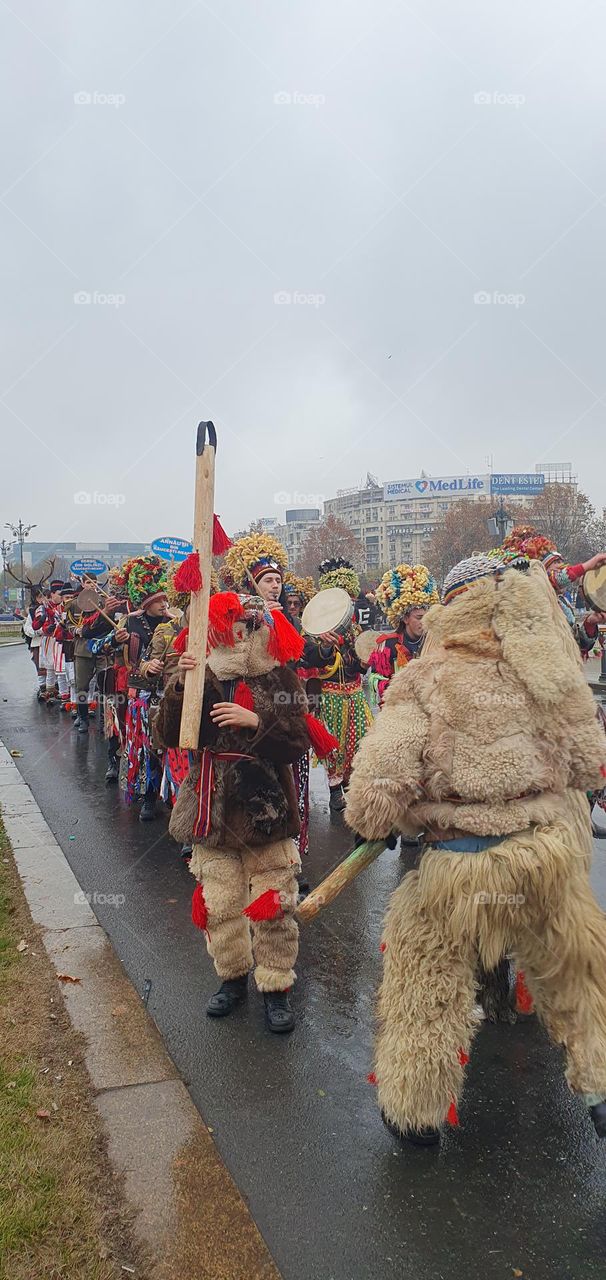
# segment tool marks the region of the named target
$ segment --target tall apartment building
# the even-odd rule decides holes
[[[279,540],[286,549],[289,565],[294,568],[299,562],[302,546],[308,533],[321,519],[321,513],[319,508],[285,510],[285,524],[277,524],[270,530]]]

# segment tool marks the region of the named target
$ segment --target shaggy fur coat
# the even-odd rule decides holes
[[[207,663],[199,745],[215,752],[243,752],[254,757],[253,761],[216,761],[211,830],[202,843],[209,847],[227,846],[235,850],[261,846],[298,835],[300,827],[292,764],[309,750],[310,744],[304,717],[308,709],[304,691],[293,670],[280,665],[267,652],[268,628],[264,626],[251,634],[238,623],[236,646],[213,648]],[[209,717],[214,704],[230,700],[230,682],[244,680],[253,695],[254,707],[260,722],[256,731],[228,727],[218,728]],[[170,821],[170,832],[177,841],[191,843],[197,807],[196,786],[201,768],[197,759],[181,788]],[[183,693],[176,676],[167,684],[157,717],[156,734],[164,747],[178,747]]]
[[[500,578],[484,578],[447,606],[435,605],[426,618],[428,641],[423,657],[395,675],[386,694],[383,709],[358,750],[348,791],[346,821],[368,839],[380,839],[394,830],[413,835],[425,830],[427,840],[452,838],[460,834],[503,835],[555,821],[566,815],[567,789],[587,790],[602,785],[606,758],[606,739],[596,720],[595,704],[581,668],[577,647],[542,566],[535,563],[527,574],[510,569]]]

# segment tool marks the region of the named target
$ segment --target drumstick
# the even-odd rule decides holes
[[[351,851],[347,856],[295,909],[295,917],[302,923],[306,923],[313,919],[326,906],[333,901],[344,888],[356,878],[359,873],[377,859],[387,846],[384,840],[363,842]],[[284,914],[287,901],[278,890],[269,889],[257,898],[243,911],[243,915],[254,921],[277,918]]]

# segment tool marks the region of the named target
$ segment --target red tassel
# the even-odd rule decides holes
[[[242,605],[238,595],[233,592],[220,592],[211,597],[209,607],[209,643],[211,647],[225,646],[234,648],[235,638],[233,631],[234,624],[242,619],[244,615]]]
[[[273,627],[271,628],[268,649],[269,654],[284,665],[290,661],[299,661],[304,651],[304,640],[280,610],[272,610]]]
[[[223,528],[216,513],[213,517],[213,528],[212,551],[213,556],[221,556],[232,546],[232,542]]]
[[[256,921],[269,920],[278,918],[284,914],[282,906],[280,893],[276,890],[269,889],[263,893],[246,907],[242,914],[252,921]]]
[[[201,590],[203,583],[200,568],[199,555],[197,551],[193,551],[187,557],[179,566],[174,576],[174,587],[177,592],[196,592]]]
[[[197,884],[193,892],[191,910],[192,921],[195,926],[203,931],[207,931],[208,915],[207,908],[201,884]]]
[[[516,975],[516,1012],[523,1014],[531,1014],[534,1010],[534,1006],[533,999],[526,985],[523,971],[518,971]]]
[[[370,1072],[367,1076],[367,1082],[372,1085],[377,1085],[377,1078],[375,1072]]]
[[[457,1109],[454,1099],[450,1105],[446,1119],[446,1123],[454,1127],[459,1127],[459,1118]]]
[[[606,765],[602,765],[600,770],[601,774],[601,776],[606,778]]]
[[[387,949],[387,945],[385,942],[381,942],[380,946],[380,950],[381,954],[385,953]]]
[[[316,717],[310,713],[305,714],[306,725],[312,748],[318,759],[323,759],[328,756],[331,752],[339,747],[339,742],[337,738],[328,731],[323,723]]]
[[[186,652],[189,638],[189,628],[185,626],[172,641],[172,650],[180,655]]]
[[[469,1055],[461,1048],[459,1048],[458,1053],[458,1060],[461,1066],[464,1067],[469,1063]]]
[[[240,681],[236,687],[233,702],[249,710],[254,710],[254,697],[251,689],[244,681]]]

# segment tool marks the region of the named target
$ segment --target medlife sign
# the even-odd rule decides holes
[[[384,485],[384,501],[390,501],[418,499],[428,499],[445,496],[455,498],[461,498],[490,493],[490,477],[486,475],[466,475],[462,476],[427,477],[396,482],[389,482]]]

